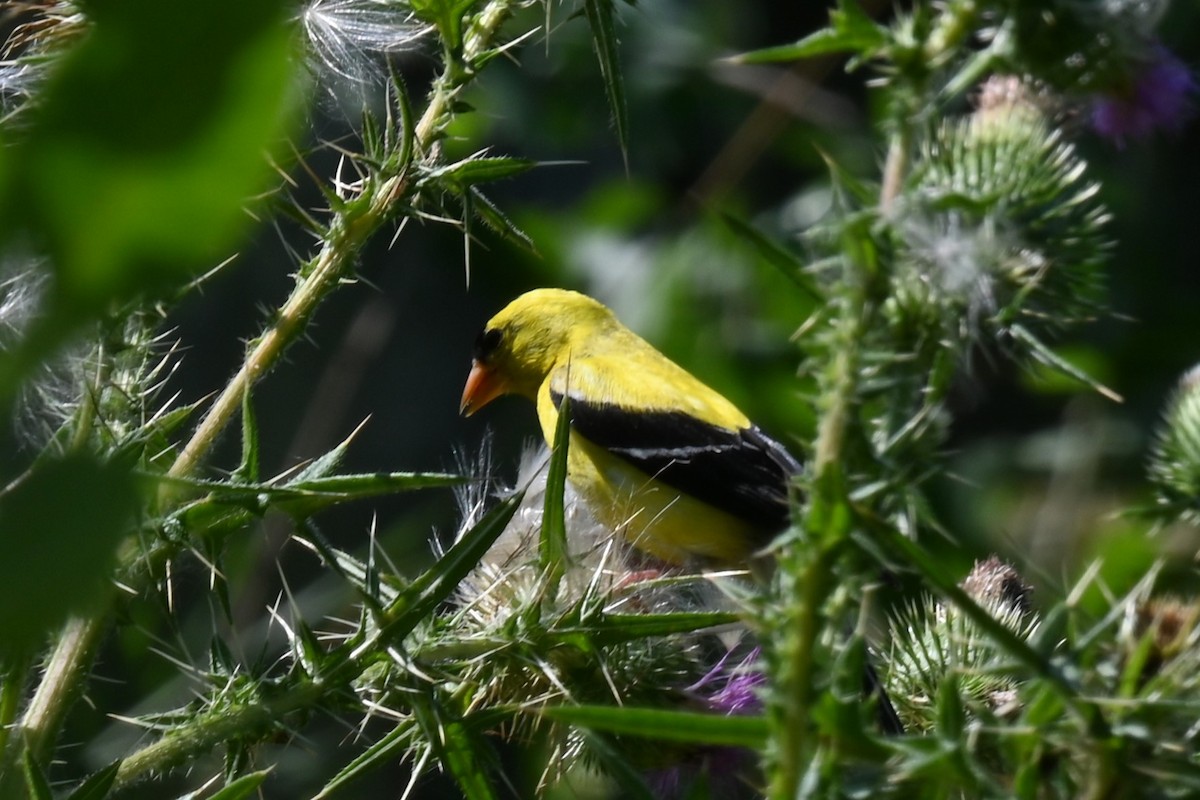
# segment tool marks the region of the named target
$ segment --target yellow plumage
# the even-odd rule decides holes
[[[490,320],[477,341],[474,365],[464,392],[462,410],[468,415],[500,394],[512,393],[534,399],[544,436],[553,445],[561,397],[570,397],[572,423],[567,476],[596,516],[641,549],[666,562],[681,563],[695,558],[726,564],[743,562],[786,522],[786,487],[798,464],[776,443],[765,436],[731,403],[621,324],[607,307],[579,293],[544,288],[522,295]]]

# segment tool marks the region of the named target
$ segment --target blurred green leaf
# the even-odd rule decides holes
[[[799,288],[819,303],[824,303],[826,298],[811,278],[804,270],[804,265],[797,256],[787,250],[749,223],[731,214],[722,213],[721,218],[741,239],[748,243],[770,264],[775,267]]]
[[[582,727],[654,740],[740,747],[758,749],[766,742],[767,726],[765,718],[756,716],[736,716],[644,708],[601,706],[551,706],[538,709],[536,713],[551,719]]]
[[[837,9],[830,11],[830,27],[818,31],[793,44],[762,49],[741,55],[737,59],[744,63],[763,63],[798,60],[826,54],[846,52],[855,53],[864,58],[871,56],[888,43],[888,32],[886,28],[875,23],[862,9],[855,0],[840,0]]]
[[[239,777],[211,796],[208,800],[242,800],[256,791],[270,774],[271,770],[263,770]]]
[[[85,613],[102,602],[109,588],[109,572],[115,564],[116,549],[128,531],[139,501],[133,478],[128,471],[81,456],[69,456],[60,460],[46,462],[0,499],[0,602],[0,650],[19,650],[39,644],[47,632],[61,624],[70,613]]]
[[[615,10],[613,0],[584,0],[584,10],[590,26],[601,72],[612,115],[613,122],[623,156],[628,160],[629,131],[628,114],[623,73],[619,61],[618,42],[615,29]]]
[[[264,153],[282,143],[299,96],[291,26],[286,25],[282,0],[220,0],[199,4],[129,0],[87,4],[92,28],[52,75],[27,132],[14,154],[9,206],[21,212],[36,241],[48,246],[57,275],[55,294],[60,325],[78,323],[77,315],[104,313],[112,303],[179,281],[225,256],[250,221],[243,206],[265,186],[271,173]]]

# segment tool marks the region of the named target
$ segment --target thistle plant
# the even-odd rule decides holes
[[[820,31],[727,61],[764,66],[842,57],[880,111],[864,141],[883,158],[876,173],[823,152],[823,174],[798,194],[830,201],[797,228],[776,208],[749,222],[729,203],[719,234],[704,222],[667,244],[660,228],[624,243],[632,261],[660,253],[665,292],[697,301],[677,315],[707,333],[726,329],[745,361],[783,355],[785,382],[722,387],[780,410],[803,462],[789,526],[747,571],[661,564],[598,522],[567,481],[567,448],[528,450],[515,480],[500,436],[450,470],[411,471],[399,445],[387,470],[357,469],[353,455],[376,421],[343,430],[337,446],[275,470],[269,442],[281,410],[265,399],[291,355],[325,339],[316,315],[363,277],[372,244],[390,245],[388,269],[423,285],[435,277],[409,239],[418,227],[448,226],[461,241],[462,290],[498,279],[500,262],[526,266],[543,281],[558,254],[583,250],[571,226],[525,213],[500,181],[549,171],[539,152],[507,152],[487,137],[511,86],[555,69],[558,47],[584,41],[609,153],[618,154],[629,198],[646,163],[626,60],[638,13],[606,0],[561,4],[517,0],[318,0],[308,3],[111,4],[52,0],[7,8],[0,65],[0,411],[12,421],[0,470],[0,796],[19,798],[330,796],[439,794],[444,780],[463,796],[739,796],[1054,797],[1191,796],[1200,780],[1195,748],[1200,642],[1194,568],[1167,546],[1197,526],[1200,393],[1193,370],[1169,400],[1149,457],[1148,484],[1120,520],[1146,547],[1132,566],[1100,548],[1076,567],[984,558],[964,577],[962,531],[937,495],[959,441],[956,395],[994,364],[1061,377],[1111,403],[1123,393],[1080,368],[1061,345],[1107,315],[1106,272],[1118,244],[1092,131],[1127,152],[1186,124],[1195,84],[1184,59],[1166,49],[1165,2],[951,0],[876,10],[840,0]],[[270,298],[229,380],[191,396],[187,305],[235,270],[267,269],[248,242],[282,231],[292,273],[285,296]],[[419,513],[363,529],[336,512],[454,488],[459,499],[454,533],[439,537]],[[281,592],[246,612],[255,556],[277,564]],[[692,343],[650,295],[625,289],[646,323]],[[787,287],[754,297],[746,274],[766,264]],[[403,549],[394,530],[420,531],[420,547]],[[120,701],[103,689],[111,676],[129,685]],[[687,269],[720,252],[701,280]],[[271,530],[284,530],[285,550],[270,550]],[[904,731],[879,725],[893,707]]]

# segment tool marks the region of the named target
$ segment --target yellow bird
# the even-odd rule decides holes
[[[727,399],[687,372],[623,325],[608,308],[586,295],[558,289],[539,289],[520,296],[489,321],[476,340],[472,366],[462,397],[460,412],[468,416],[499,396],[512,393],[535,401],[543,435],[552,446],[562,397],[570,399],[569,479],[599,520],[622,534],[638,548],[667,563],[680,564],[695,560],[726,565],[743,564],[789,523],[788,495],[791,478],[802,468],[783,446],[767,436]]]

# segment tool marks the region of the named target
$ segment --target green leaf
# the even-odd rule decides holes
[[[412,582],[386,610],[387,621],[380,636],[393,640],[404,637],[423,619],[435,610],[438,604],[447,598],[474,567],[503,531],[519,507],[525,493],[519,492],[500,503],[490,511],[470,530],[464,534],[436,564]]]
[[[797,256],[785,249],[778,243],[749,223],[731,214],[721,213],[721,219],[741,238],[753,246],[758,253],[770,264],[776,268],[813,299],[822,304],[826,301],[824,293],[819,290],[810,276],[805,272],[804,265]]]
[[[661,614],[607,614],[594,622],[590,622],[580,629],[586,631],[596,645],[602,647],[620,644],[645,638],[693,632],[736,623],[741,619],[737,614],[726,612],[680,612]]]
[[[464,16],[480,0],[410,0],[409,6],[417,18],[436,26],[447,49],[457,54],[461,49],[463,40],[462,33]]]
[[[737,60],[743,63],[764,63],[799,60],[832,53],[851,52],[868,59],[888,44],[888,29],[872,21],[854,0],[840,0],[839,8],[830,12],[830,26],[816,32],[793,44],[762,49],[738,56]]]
[[[80,455],[43,463],[25,480],[0,497],[0,625],[0,652],[17,651],[39,644],[50,630],[60,625],[69,614],[86,614],[104,603],[111,588],[109,580],[119,544],[128,533],[139,501],[133,477],[127,470]]]
[[[309,516],[326,507],[355,500],[431,488],[440,488],[460,485],[468,480],[464,476],[442,473],[421,473],[395,472],[391,473],[370,473],[339,475],[302,480],[277,488],[269,488],[264,493],[267,502],[296,517]]]
[[[528,252],[536,254],[536,249],[531,238],[504,214],[494,203],[475,187],[471,187],[469,194],[471,201],[471,210],[490,228],[498,234],[505,240]]]
[[[570,400],[564,393],[558,408],[558,414],[553,449],[547,471],[544,506],[539,545],[539,560],[541,568],[547,575],[547,600],[553,601],[557,595],[558,586],[569,560],[564,502],[567,473],[570,432]]]
[[[259,439],[257,419],[254,411],[250,383],[248,382],[243,393],[242,412],[242,452],[240,464],[231,477],[235,483],[256,483],[259,479]]]
[[[350,444],[363,429],[368,421],[364,420],[341,442],[331,450],[313,461],[295,475],[290,482],[294,484],[328,476],[339,466]]]
[[[549,706],[534,711],[547,718],[581,727],[654,740],[760,749],[767,741],[767,722],[763,716],[730,716],[692,712],[645,708],[602,706]]]
[[[1011,325],[1009,330],[1013,337],[1027,346],[1035,360],[1047,367],[1081,383],[1107,398],[1119,403],[1123,402],[1123,398],[1114,391],[1105,386],[1093,377],[1064,358],[1043,343],[1030,331],[1022,325]]]
[[[422,183],[437,181],[449,183],[460,190],[466,187],[511,177],[523,173],[536,166],[536,161],[512,157],[474,157],[432,170],[425,177]]]
[[[411,698],[413,713],[424,734],[425,741],[429,742],[436,757],[455,780],[467,800],[494,800],[497,796],[482,767],[483,763],[494,761],[491,750],[483,740],[473,734],[458,716],[451,714],[440,698],[417,694]]]
[[[413,727],[410,722],[402,722],[369,747],[338,772],[311,800],[323,800],[355,779],[381,766],[392,766],[407,751],[412,739]]]
[[[271,770],[263,770],[239,777],[211,796],[208,800],[242,800],[256,791],[270,774]]]
[[[287,5],[281,0],[214,0],[198,4],[128,0],[87,5],[91,28],[55,72],[14,156],[9,207],[21,212],[35,239],[48,245],[57,274],[54,299],[58,316],[105,313],[113,303],[186,280],[196,271],[226,257],[250,222],[243,206],[267,185],[273,173],[264,152],[282,145],[300,99],[292,27],[286,24]]]
[[[584,0],[584,10],[590,26],[604,84],[623,157],[628,161],[629,127],[623,75],[620,67],[617,36],[615,30],[615,10],[613,0]]]
[[[94,773],[67,796],[66,800],[104,800],[114,782],[121,764],[120,759]]]

